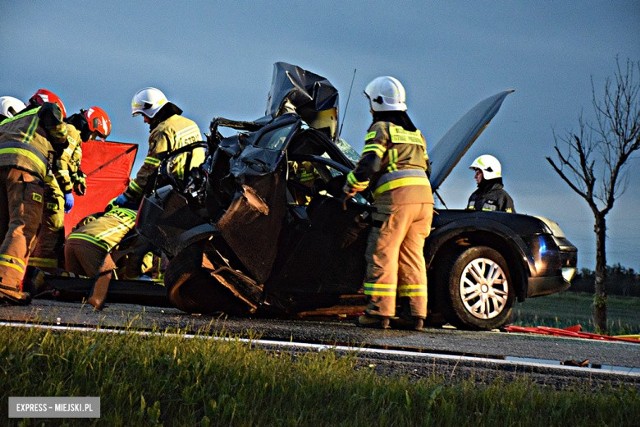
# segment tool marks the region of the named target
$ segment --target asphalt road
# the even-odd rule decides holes
[[[200,334],[251,338],[259,345],[279,351],[317,351],[317,347],[303,347],[307,344],[322,344],[343,351],[359,351],[363,366],[372,366],[384,373],[398,372],[421,376],[437,373],[466,378],[470,376],[487,378],[487,372],[507,372],[510,376],[528,375],[545,384],[552,384],[560,387],[582,381],[629,384],[640,389],[640,344],[555,337],[522,333],[463,331],[445,328],[428,328],[421,332],[409,331],[364,329],[355,325],[354,319],[347,318],[291,320],[234,318],[186,314],[176,309],[125,304],[110,304],[101,312],[94,311],[91,306],[78,303],[43,300],[34,300],[31,305],[24,307],[8,306],[0,307],[0,320],[3,324],[72,326],[93,329],[166,330]],[[586,367],[562,366],[561,362],[579,361],[589,360]]]

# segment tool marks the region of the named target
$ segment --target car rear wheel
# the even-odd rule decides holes
[[[505,325],[510,319],[515,297],[507,264],[503,256],[494,249],[484,246],[469,248],[461,252],[453,260],[449,276],[448,291],[450,306],[448,313],[448,321],[456,326],[469,329],[491,330]]]

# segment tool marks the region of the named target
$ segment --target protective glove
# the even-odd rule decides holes
[[[126,204],[129,200],[127,196],[123,193],[116,197],[113,202],[116,206],[122,206]]]
[[[69,192],[71,193],[65,193],[64,196],[64,201],[65,199],[64,206],[64,211],[65,213],[69,213],[73,207],[74,205],[74,198],[73,193]]]
[[[343,200],[343,210],[347,210],[347,201],[352,198],[357,194],[357,191],[347,184],[345,184],[343,188],[344,197]]]
[[[78,169],[76,173],[72,175],[73,185],[73,189],[76,194],[81,196],[86,194],[86,188],[87,190],[86,181],[86,175],[83,171]]]
[[[356,190],[347,184],[345,184],[343,188],[343,193],[345,194],[345,198],[348,199],[352,198],[353,197],[357,194],[357,190]]]

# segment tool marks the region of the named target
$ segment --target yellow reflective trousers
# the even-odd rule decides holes
[[[367,268],[364,286],[364,292],[369,302],[366,311],[368,315],[391,317],[398,315],[427,318],[427,274],[423,251],[425,240],[430,233],[433,211],[433,203],[410,203],[408,204],[388,204],[377,205],[377,211],[373,215],[373,226],[369,236],[366,254]],[[396,313],[397,305],[403,313]]]

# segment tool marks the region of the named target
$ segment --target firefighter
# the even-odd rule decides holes
[[[137,212],[136,211],[137,205],[132,202],[128,202],[123,206],[116,206],[112,201],[101,215],[95,215],[93,219],[76,228],[69,235],[64,246],[65,258],[65,269],[70,272],[95,279],[92,292],[87,301],[97,310],[101,310],[107,295],[108,286],[116,268],[116,263],[112,255],[113,250],[120,244],[124,237],[134,229]]]
[[[491,155],[486,154],[480,156],[474,160],[470,167],[475,173],[474,177],[477,184],[477,188],[470,196],[467,206],[467,210],[496,211],[501,211],[511,213],[515,213],[515,209],[513,201],[509,194],[504,189],[501,170],[501,165],[497,158]]]
[[[202,140],[200,129],[195,122],[182,116],[182,110],[167,99],[163,92],[156,88],[148,87],[137,92],[132,99],[132,116],[142,115],[145,123],[149,124],[150,132],[148,143],[148,153],[143,165],[139,170],[135,178],[131,180],[126,190],[116,198],[116,205],[122,205],[129,201],[139,203],[144,195],[148,195],[153,190],[161,161],[174,151],[187,145]],[[204,160],[206,154],[204,148],[197,148],[192,151],[178,155],[171,165],[171,172],[175,178],[182,180],[191,168],[199,166]]]
[[[44,188],[43,182],[55,159],[68,144],[67,128],[63,120],[65,116],[64,105],[59,97],[45,99],[41,106],[25,110],[3,121],[0,127],[0,240],[0,299],[9,304],[30,304],[31,296],[23,287],[26,266],[42,219]]]
[[[320,176],[319,174],[311,162],[307,161],[293,161],[289,163],[289,171],[291,176],[291,180],[296,183],[297,186],[291,189],[293,200],[297,205],[304,206],[308,205],[311,200],[311,196],[315,191],[315,185],[317,180]]]
[[[77,129],[80,135],[80,141],[84,142],[92,140],[106,140],[111,132],[112,126],[110,118],[106,112],[101,108],[97,106],[91,106],[87,110],[81,109],[79,113],[72,114],[66,121],[70,125]],[[69,161],[59,163],[58,170],[64,182],[71,181],[73,192],[79,196],[83,196],[86,192],[86,176],[80,168],[82,157],[82,152],[81,143],[71,152],[67,152]],[[65,175],[70,175],[67,181]]]
[[[429,162],[425,138],[412,122],[407,113],[405,89],[397,79],[389,76],[375,78],[368,84],[364,92],[369,101],[373,121],[367,132],[362,155],[355,169],[348,174],[344,188],[345,200],[370,187],[373,195],[375,211],[372,216],[373,221],[366,252],[367,265],[364,290],[368,302],[365,312],[357,321],[360,326],[382,328],[393,326],[400,328],[422,330],[427,313],[427,278],[423,249],[425,240],[430,232],[434,201],[428,176]]]
[[[69,213],[75,204],[74,192],[81,197],[86,191],[86,177],[80,168],[82,156],[82,142],[92,139],[109,137],[111,129],[111,120],[104,110],[97,106],[93,106],[86,110],[81,109],[79,113],[73,114],[66,119],[69,144],[56,161],[51,174],[45,180],[45,201],[43,217],[43,225],[38,234],[37,244],[29,261],[29,265],[50,272],[55,272],[64,265],[63,257],[64,253],[63,249],[65,233],[64,226],[65,213]],[[31,99],[37,99],[37,94]]]
[[[2,96],[0,99],[0,123],[6,119],[14,116],[25,109],[26,105],[18,99],[10,96]]]

